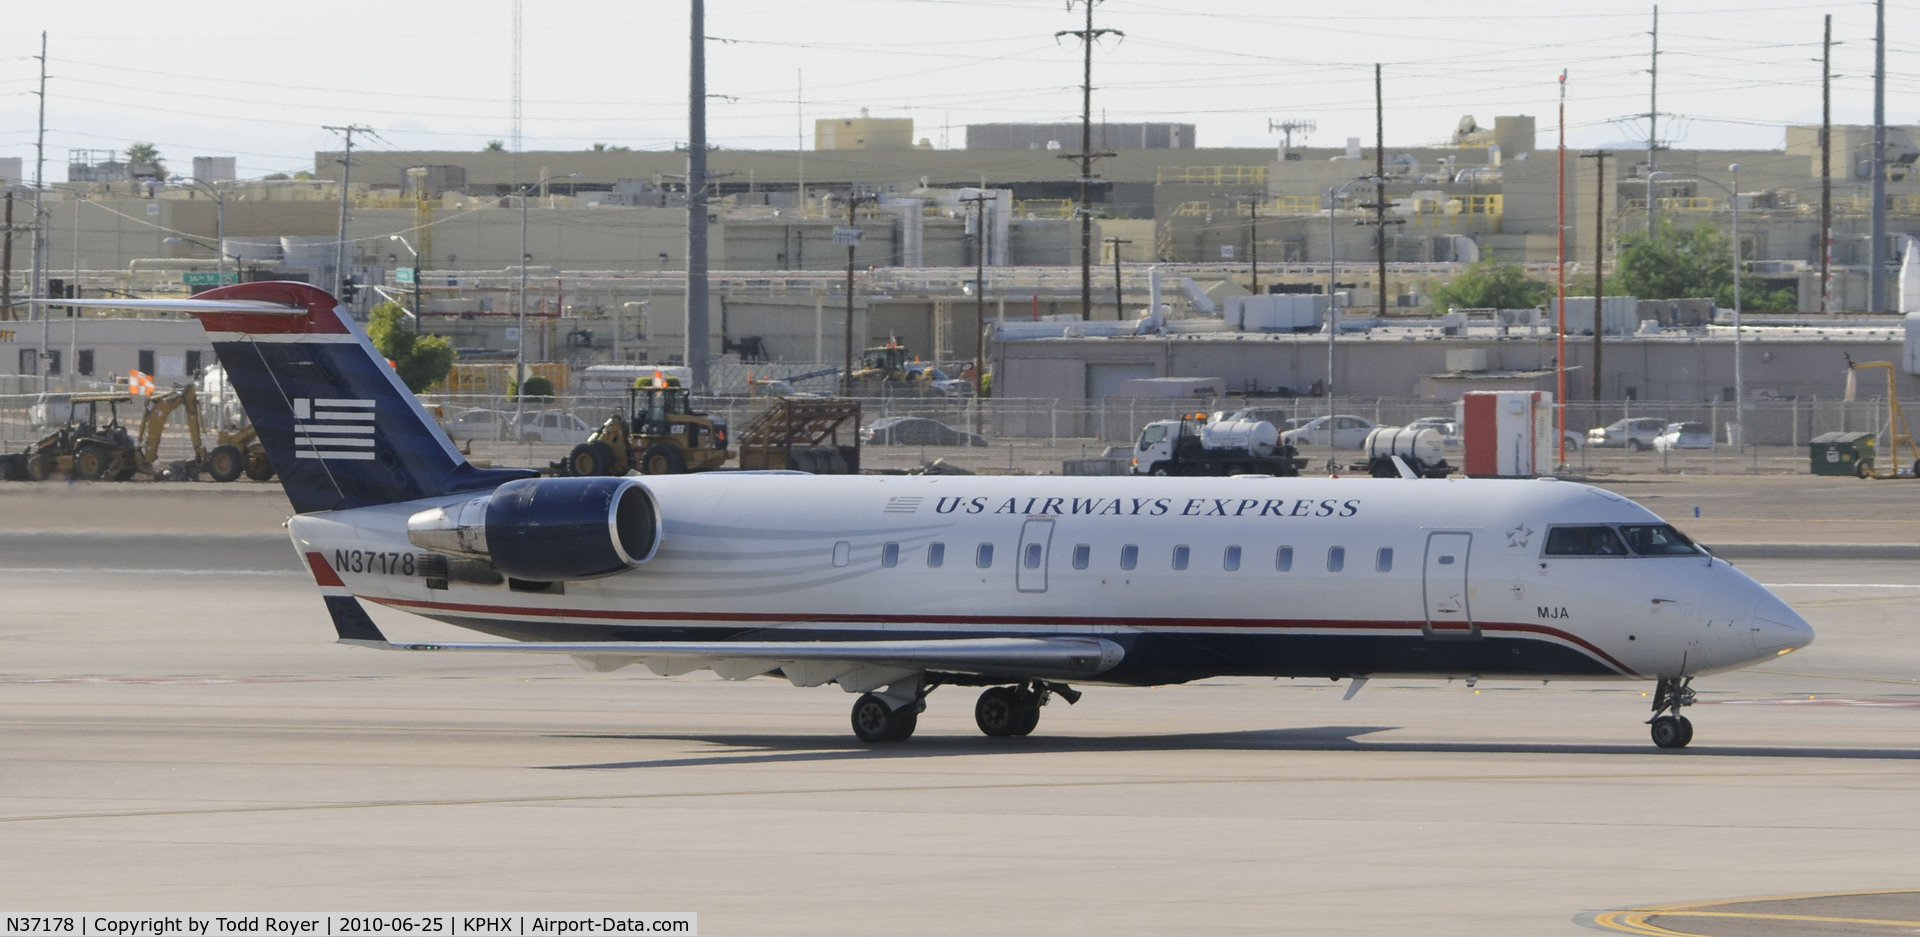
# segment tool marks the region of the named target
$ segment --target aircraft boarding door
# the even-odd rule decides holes
[[[1426,620],[1425,632],[1428,637],[1480,638],[1480,632],[1472,620],[1469,601],[1468,561],[1472,534],[1464,532],[1435,532],[1429,534],[1424,557],[1423,592]]]
[[[1047,591],[1047,571],[1050,549],[1050,541],[1054,525],[1053,520],[1029,520],[1023,524],[1019,549],[1016,555],[1016,584],[1019,592],[1041,593]]]

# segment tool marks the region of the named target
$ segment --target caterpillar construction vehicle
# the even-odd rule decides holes
[[[735,456],[729,448],[727,421],[692,410],[689,391],[677,379],[657,373],[651,380],[643,378],[630,388],[628,414],[612,416],[585,441],[574,447],[567,459],[555,466],[560,474],[580,476],[623,475],[633,469],[652,476],[716,470]]]
[[[250,425],[236,431],[221,430],[211,451],[205,447],[196,391],[192,384],[145,398],[123,392],[73,395],[73,418],[28,447],[22,458],[25,476],[32,481],[62,476],[78,480],[129,480],[140,474],[166,480],[193,480],[203,472],[215,481],[230,482],[245,474],[260,481],[272,477],[273,470]],[[172,413],[183,410],[194,457],[164,464],[158,463],[161,444]],[[141,407],[136,434],[120,422],[120,407]],[[101,421],[101,407],[106,407],[106,420]]]

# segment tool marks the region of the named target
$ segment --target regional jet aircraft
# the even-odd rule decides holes
[[[1809,624],[1766,589],[1636,503],[1596,488],[1556,480],[868,476],[733,472],[657,477],[537,477],[533,471],[478,468],[463,459],[331,294],[301,283],[248,283],[149,304],[192,312],[203,323],[296,511],[287,526],[344,643],[387,650],[562,653],[599,672],[639,664],[663,676],[705,669],[731,679],[766,676],[853,693],[852,730],[870,744],[906,740],[935,687],[979,687],[975,720],[987,736],[1026,736],[1050,700],[1078,701],[1083,685],[1151,686],[1225,675],[1349,679],[1400,677],[1654,680],[1651,738],[1663,749],[1688,745],[1694,676],[1749,666],[1808,645]],[[367,601],[507,640],[448,643],[390,641],[367,615]]]

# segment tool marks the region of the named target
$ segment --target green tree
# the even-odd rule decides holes
[[[499,140],[489,140],[483,148],[483,152],[505,152],[505,146],[503,142]]]
[[[1467,267],[1455,278],[1433,292],[1434,306],[1448,309],[1467,308],[1521,309],[1535,307],[1546,301],[1550,291],[1546,285],[1528,278],[1519,266],[1484,259]]]
[[[1632,232],[1621,239],[1616,261],[1617,279],[1611,279],[1607,290],[1646,299],[1711,298],[1719,308],[1733,308],[1733,257],[1730,243],[1718,228],[1703,223],[1683,231],[1662,218],[1655,232]],[[1743,279],[1741,305],[1744,311],[1791,311],[1797,308],[1797,297],[1792,289],[1767,290],[1759,280]]]
[[[155,144],[148,142],[135,142],[129,146],[125,152],[127,158],[129,174],[136,178],[147,177],[163,180],[168,177],[168,171]]]
[[[372,342],[379,352],[393,362],[397,373],[409,390],[418,393],[444,380],[458,354],[447,339],[436,335],[416,334],[406,325],[404,308],[400,304],[389,301],[375,305],[370,313],[367,331]]]
[[[539,375],[528,376],[525,385],[525,392],[528,400],[543,401],[550,401],[555,395],[555,390],[551,381],[546,377]],[[509,381],[509,400],[517,400],[519,395],[519,388],[516,382]]]

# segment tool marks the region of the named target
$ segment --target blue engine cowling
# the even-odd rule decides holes
[[[593,579],[617,574],[645,563],[659,548],[661,522],[651,493],[636,479],[621,477],[523,478],[503,484],[489,494],[466,502],[416,513],[408,522],[409,539],[418,546],[444,553],[487,559],[505,576],[533,582]]]

